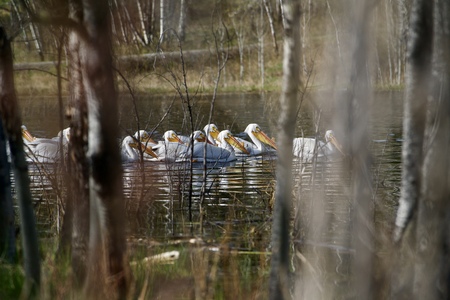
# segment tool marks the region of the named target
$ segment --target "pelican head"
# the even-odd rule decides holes
[[[31,135],[31,133],[30,133],[25,125],[22,125],[21,128],[22,132],[22,136],[26,141],[31,143],[32,142],[36,139],[36,138]]]
[[[330,143],[340,152],[344,155],[345,155],[343,149],[341,145],[337,140],[333,131],[334,130],[327,130],[325,134],[325,139],[328,144],[328,142]]]
[[[197,130],[192,133],[192,137],[195,143],[196,142],[206,142],[207,140],[207,139],[204,133],[198,130]]]
[[[164,133],[164,140],[167,142],[174,142],[182,144],[184,144],[178,136],[173,130],[169,130]]]
[[[275,149],[277,149],[275,142],[270,138],[263,132],[258,124],[252,123],[253,124],[249,124],[245,130],[245,131],[249,136],[253,135],[255,137],[260,141],[265,144],[270,146]]]
[[[132,148],[139,150],[139,146],[140,147],[140,151],[142,151],[147,154],[153,157],[158,159],[159,158],[157,154],[153,151],[151,147],[148,147],[144,144],[140,142],[134,140],[133,138],[129,137],[126,140],[129,146]]]
[[[248,154],[249,154],[248,150],[244,147],[244,145],[237,140],[232,134],[229,130],[224,130],[220,132],[218,136],[218,140],[222,143],[226,143],[237,149],[241,150],[243,153]]]
[[[136,132],[134,136],[135,139],[140,141],[141,143],[155,145],[153,144],[157,144],[150,136],[147,131],[143,130],[140,130]]]
[[[210,135],[215,139],[217,140],[218,139],[219,131],[218,127],[214,124],[209,124],[205,126],[204,129],[203,129],[207,136]]]

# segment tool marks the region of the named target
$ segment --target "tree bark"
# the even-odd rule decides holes
[[[428,95],[431,63],[433,31],[432,18],[432,3],[425,0],[416,0],[413,4],[411,19],[407,57],[406,86],[404,108],[403,131],[402,158],[402,177],[401,194],[395,224],[394,241],[399,241],[401,238],[405,229],[412,217],[420,194],[421,180],[422,180],[421,173],[423,158],[422,154],[425,123],[426,100]]]
[[[28,175],[28,166],[25,157],[21,128],[22,124],[14,86],[13,67],[12,53],[10,43],[3,28],[0,28],[0,111],[10,146],[10,152],[13,169],[16,190],[19,208],[25,272],[26,278],[26,289],[29,289],[30,293],[36,293],[40,283],[40,260],[37,233],[35,223],[35,219],[30,188],[30,183]]]
[[[83,23],[86,29],[86,36],[80,49],[83,83],[87,95],[89,131],[88,138],[88,158],[91,164],[90,175],[90,211],[89,264],[86,291],[89,296],[99,295],[99,292],[104,292],[98,285],[98,274],[105,270],[108,276],[107,281],[112,286],[115,297],[126,298],[129,285],[129,272],[126,259],[126,248],[123,191],[121,157],[117,144],[118,122],[117,96],[113,77],[109,15],[104,13],[108,8],[107,1],[85,0],[83,4]],[[100,264],[103,260],[106,264],[106,270]],[[100,255],[104,254],[104,260]]]
[[[15,245],[14,214],[12,197],[10,173],[10,163],[8,157],[7,150],[8,144],[4,133],[3,122],[0,117],[0,256],[5,258],[8,263],[13,263],[16,252]]]
[[[352,285],[358,299],[372,299],[376,290],[374,286],[374,252],[375,244],[373,239],[374,225],[374,205],[372,195],[372,158],[368,147],[370,134],[370,111],[372,96],[369,75],[372,71],[368,70],[369,54],[369,43],[371,35],[370,29],[372,17],[373,7],[370,0],[364,1],[357,0],[352,2],[352,38],[351,42],[352,60],[348,103],[345,135],[349,139],[344,143],[349,146],[350,168],[352,176],[352,215],[350,235],[352,248],[356,251],[351,266],[353,278]]]
[[[434,20],[434,30],[433,55],[433,85],[428,104],[428,113],[426,127],[421,197],[418,206],[418,211],[416,241],[416,252],[415,276],[413,294],[416,299],[448,299],[450,295],[449,288],[449,255],[449,245],[450,189],[450,93],[450,41],[450,27],[449,23],[450,13],[450,3],[446,0],[435,0],[434,5],[434,16],[429,20]],[[432,5],[427,3],[427,7]]]
[[[290,230],[290,214],[292,202],[292,173],[294,126],[296,119],[296,109],[299,96],[298,88],[301,84],[300,74],[301,56],[300,29],[300,5],[299,1],[291,0],[284,0],[283,7],[285,26],[282,93],[280,99],[281,111],[278,126],[278,131],[277,142],[279,146],[276,176],[277,178],[271,242],[272,251],[271,266],[269,282],[269,299],[289,299],[289,252]]]
[[[187,4],[186,0],[180,0],[180,12],[178,28],[177,34],[180,41],[185,41],[186,21]]]

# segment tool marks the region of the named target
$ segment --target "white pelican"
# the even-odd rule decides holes
[[[216,141],[220,132],[215,124],[207,124],[204,128],[203,130],[206,134],[206,136],[209,142],[214,145],[216,144]]]
[[[246,150],[236,139],[229,130],[224,130],[217,135],[218,142],[219,142],[218,146],[214,145],[209,142],[204,134],[200,131],[195,131],[193,134],[194,142],[193,149],[193,153],[191,150],[190,145],[187,145],[187,152],[183,155],[187,158],[191,159],[195,162],[203,162],[205,157],[207,162],[217,163],[221,163],[230,162],[236,160],[235,151],[235,147],[241,151],[245,152]],[[206,148],[206,156],[204,154]]]
[[[50,139],[46,138],[37,138],[32,135],[27,129],[25,125],[22,125],[22,136],[26,149],[25,149],[28,154],[28,161],[44,163],[52,163],[57,161],[60,157],[60,144],[61,140],[60,136],[63,135],[62,141],[64,146],[66,146],[69,140],[70,128],[67,128],[58,134],[58,136]]]
[[[62,136],[62,140],[64,145],[65,145],[69,142],[70,138],[70,127],[68,127],[63,130],[59,132],[57,136],[49,139],[50,138],[37,138],[32,135],[24,124],[21,126],[22,132],[22,137],[25,145],[27,145],[31,148],[33,148],[40,143],[51,141],[55,141],[58,142],[61,140],[61,136]]]
[[[252,141],[253,143],[247,141],[242,139],[238,139],[243,145],[251,156],[264,154],[267,153],[275,153],[276,145],[274,141],[270,138],[263,132],[258,124],[252,123],[246,127],[245,131]],[[246,154],[239,150],[240,149],[235,149],[237,154]]]
[[[338,143],[332,130],[327,130],[325,136],[325,143],[314,138],[295,138],[293,141],[293,154],[298,157],[306,161],[311,161],[315,156],[319,159],[323,159],[327,160],[331,159],[336,155],[338,151],[343,154],[342,148],[340,144]]]
[[[144,153],[144,158],[148,156],[158,159],[158,156],[152,151],[151,146],[157,144],[150,137],[148,133],[144,129],[136,132],[134,136],[126,136],[123,140],[121,146],[121,150],[122,160],[125,162],[131,162],[136,161],[140,159],[139,146]]]
[[[186,146],[180,139],[176,133],[172,130],[168,130],[163,134],[164,141],[160,141],[155,145],[149,145],[157,156],[159,160],[164,160],[175,161],[180,158],[182,153],[186,152]]]

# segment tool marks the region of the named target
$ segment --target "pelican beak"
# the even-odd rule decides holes
[[[210,132],[209,133],[213,138],[217,140],[219,133],[218,129],[216,128],[218,127],[212,127]]]
[[[249,153],[245,147],[231,135],[228,134],[226,138],[225,136],[225,140],[231,145],[237,148],[243,152],[243,153],[248,154],[250,154]]]
[[[167,139],[171,142],[176,142],[182,144],[184,144],[176,134],[172,134],[172,136]]]
[[[141,144],[141,147],[144,152],[145,153],[157,159],[159,158],[157,154],[149,147],[144,146],[146,145]]]
[[[144,153],[145,153],[157,159],[159,158],[157,154],[150,148],[152,147],[148,147],[141,143],[130,143],[129,146],[137,149],[139,144],[141,149]]]
[[[341,152],[341,154],[345,156],[345,153],[344,153],[342,145],[338,142],[334,135],[333,134],[330,138],[330,142],[334,145],[339,152]]]
[[[266,135],[263,131],[259,130],[257,130],[252,132],[255,136],[259,140],[265,144],[269,145],[270,146],[275,149],[277,149],[277,147],[274,141]]]
[[[22,127],[22,137],[26,139],[29,142],[33,142],[36,138],[31,135],[31,134],[26,128]]]
[[[141,142],[145,145],[149,144],[153,145],[158,143],[157,142],[153,140],[153,139],[148,136],[144,136],[146,137],[141,137]]]

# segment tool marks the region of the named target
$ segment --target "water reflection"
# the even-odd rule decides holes
[[[190,190],[190,164],[157,162],[131,163],[124,164],[124,190],[130,236],[163,242],[177,238],[199,237],[217,244],[226,236],[238,248],[266,249],[268,243],[276,161],[271,157],[255,157],[221,165],[208,165],[205,170],[202,164],[192,164],[192,190]],[[373,108],[371,150],[374,156],[374,200],[379,210],[377,222],[391,222],[399,194],[400,170],[402,104],[400,94],[394,93],[377,93]],[[320,212],[328,221],[328,234],[315,237],[314,241],[300,241],[320,245],[347,245],[344,232],[348,230],[350,215],[348,195],[349,187],[342,184],[342,180],[350,177],[341,168],[341,162],[306,163],[301,161],[294,161],[295,193],[311,210]],[[233,133],[241,133],[249,123],[258,123],[269,136],[276,136],[276,110],[278,98],[276,94],[257,95],[242,94],[238,95],[222,95],[217,99],[214,121],[221,129],[229,128]],[[55,209],[59,190],[55,188],[59,180],[50,164],[44,172],[41,168],[30,167],[33,198],[37,200],[38,220],[41,228],[49,231],[55,224]],[[37,135],[44,137],[54,136],[59,131],[54,99],[25,99],[23,119],[28,128]],[[165,113],[172,101],[171,97],[150,98],[143,95],[136,103],[141,121],[140,128],[151,130]],[[154,139],[160,138],[160,133],[172,128],[179,133],[189,134],[185,115],[180,104],[175,103],[167,117],[160,124],[154,133]],[[305,105],[300,112],[296,136],[310,136],[315,134],[314,117],[314,108]],[[138,130],[132,101],[123,96],[120,109],[121,125],[128,133]],[[198,98],[194,112],[196,129],[204,127],[209,110],[209,97]],[[311,214],[303,217],[302,221],[309,225],[315,224]],[[206,215],[199,214],[200,206]]]

